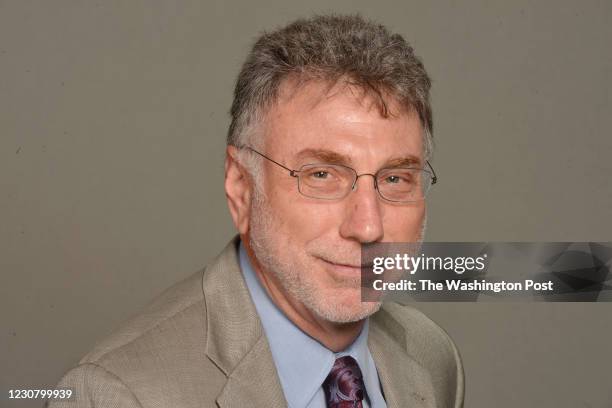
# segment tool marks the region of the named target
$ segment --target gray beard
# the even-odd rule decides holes
[[[249,228],[249,241],[254,254],[262,269],[272,274],[278,281],[289,298],[302,304],[312,313],[325,320],[336,323],[344,323],[360,321],[379,310],[382,302],[362,302],[360,307],[347,310],[330,301],[323,299],[315,285],[309,280],[305,278],[307,268],[303,265],[296,264],[297,260],[289,256],[292,262],[286,261],[275,244],[279,238],[275,234],[275,219],[265,201],[265,197],[259,189],[254,189]]]

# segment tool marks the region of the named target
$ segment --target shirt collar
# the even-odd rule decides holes
[[[249,291],[263,326],[277,370],[282,387],[289,407],[304,407],[312,400],[332,368],[336,358],[347,355],[352,356],[357,362],[363,373],[365,390],[373,390],[374,386],[378,387],[378,378],[367,346],[368,328],[369,324],[367,320],[355,341],[344,351],[337,353],[332,352],[316,340],[305,333],[289,320],[272,301],[265,290],[261,285],[251,265],[247,254],[241,241],[239,249],[240,265]]]

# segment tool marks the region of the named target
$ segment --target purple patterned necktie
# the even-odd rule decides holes
[[[365,389],[361,371],[355,359],[350,356],[344,356],[337,359],[328,376],[324,382],[323,387],[325,394],[328,408],[362,408],[362,401],[365,393]]]

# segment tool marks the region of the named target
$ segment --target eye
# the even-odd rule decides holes
[[[410,183],[412,182],[412,178],[408,175],[404,174],[400,175],[396,175],[392,174],[394,175],[389,175],[384,177],[382,181],[386,184],[395,184],[406,183]]]
[[[379,180],[379,184],[396,187],[404,187],[412,185],[416,182],[415,175],[413,174],[413,170],[407,169],[395,169],[388,172],[384,172],[380,176]]]
[[[337,171],[335,169],[327,167],[316,167],[308,170],[303,173],[310,181],[325,182],[334,181],[338,179],[339,176]]]
[[[400,182],[401,180],[399,176],[392,175],[387,177],[386,176],[385,182],[391,184],[396,184]]]
[[[321,186],[326,185],[330,186],[338,183],[345,182],[347,176],[341,172],[341,169],[335,167],[322,165],[317,165],[303,169],[302,168],[301,177],[301,181],[314,185]],[[348,176],[349,180],[350,176]]]

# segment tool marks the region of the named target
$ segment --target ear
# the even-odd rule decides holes
[[[248,175],[246,171],[237,160],[238,150],[235,146],[228,146],[226,151],[225,168],[225,179],[224,186],[229,209],[234,223],[241,236],[245,235],[248,230],[252,192],[251,190],[252,186]]]

